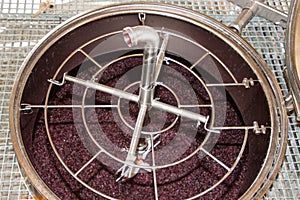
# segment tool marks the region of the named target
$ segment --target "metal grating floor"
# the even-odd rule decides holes
[[[22,176],[15,156],[10,138],[9,122],[9,100],[14,80],[23,60],[36,43],[48,32],[63,21],[76,14],[86,10],[101,6],[124,1],[120,0],[98,1],[94,0],[55,0],[55,7],[45,14],[41,14],[36,18],[31,17],[39,8],[40,0],[2,0],[0,3],[0,199],[18,200],[31,193],[25,184]],[[254,17],[244,30],[242,34],[247,41],[254,46],[271,68],[284,94],[288,93],[282,71],[285,65],[285,53],[284,44],[285,34],[284,29],[269,22],[261,18]],[[285,159],[280,172],[275,182],[269,192],[265,195],[265,199],[300,199],[300,127],[292,113],[289,117],[289,131],[287,149]],[[240,8],[224,0],[189,0],[185,1],[175,0],[158,1],[161,2],[170,3],[190,8],[210,16],[226,24],[232,22],[240,11]],[[267,3],[272,6],[287,13],[289,6],[289,0],[268,0]]]

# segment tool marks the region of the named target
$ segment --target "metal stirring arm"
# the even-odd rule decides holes
[[[126,159],[126,163],[119,171],[121,170],[121,174],[117,181],[122,180],[126,180],[135,176],[138,172],[140,168],[129,166],[131,164],[135,164],[143,166],[149,165],[143,162],[143,161],[151,150],[151,145],[147,144],[149,148],[141,159],[137,157],[137,152],[144,120],[146,112],[153,106],[155,107],[154,92],[157,80],[160,73],[163,62],[164,59],[169,37],[166,35],[162,36],[164,37],[158,56],[157,55],[158,46],[159,42],[159,36],[153,28],[144,26],[131,27],[133,28],[128,27],[123,30],[123,34],[125,42],[130,46],[136,45],[140,42],[145,43],[144,52],[142,71],[141,80],[139,91],[139,103],[140,109],[135,127],[131,141],[130,147]],[[169,112],[175,108],[167,104],[160,104],[162,109],[168,110]],[[201,116],[201,119],[197,121],[207,124],[208,120],[208,117]],[[147,140],[151,143],[150,138]]]
[[[135,164],[137,159],[136,152],[139,142],[142,128],[147,110],[148,109],[146,105],[141,105],[140,108],[134,131],[132,137],[129,150],[128,151],[127,157],[125,161],[126,164],[121,168],[122,170],[122,172],[120,176],[116,181],[122,180],[124,181],[127,179],[131,178],[137,174],[138,170],[138,168],[130,166],[130,165]]]
[[[138,158],[138,147],[141,137],[141,133],[145,117],[147,111],[153,107],[184,117],[192,119],[198,122],[207,124],[208,120],[208,117],[164,103],[158,101],[154,99],[154,91],[157,79],[159,75],[163,61],[168,41],[168,37],[166,34],[164,37],[159,55],[157,56],[159,41],[159,37],[155,29],[145,26],[138,26],[134,27],[130,27],[124,28],[123,33],[124,39],[129,47],[137,45],[139,43],[145,43],[141,80],[139,91],[139,96],[101,84],[95,82],[91,80],[84,80],[64,74],[62,83],[55,80],[48,80],[53,84],[61,86],[67,81],[69,81],[94,89],[122,98],[139,103],[139,112],[131,140],[130,147],[123,167],[118,170],[121,174],[117,181],[130,179],[137,174],[140,168],[134,166],[138,165],[143,166],[147,165],[143,161],[151,150],[151,148],[144,152],[142,159]],[[151,142],[150,138],[147,139]],[[148,146],[152,146],[148,144]]]
[[[129,47],[137,45],[139,43],[145,43],[144,50],[143,62],[140,87],[139,90],[139,105],[140,109],[132,137],[129,150],[125,162],[125,166],[122,167],[122,171],[121,176],[116,181],[131,178],[136,175],[139,169],[134,167],[128,166],[126,165],[134,164],[142,164],[144,163],[136,163],[137,159],[136,154],[137,154],[137,150],[146,113],[151,107],[152,101],[153,100],[155,83],[154,77],[155,69],[157,58],[157,54],[159,41],[159,37],[157,33],[153,28],[146,26],[138,26],[134,27],[127,27],[123,29],[123,35],[125,41]]]
[[[61,86],[67,81],[69,81],[83,86],[110,94],[120,98],[124,99],[138,103],[139,101],[139,96],[122,90],[98,83],[95,82],[90,80],[85,80],[65,74],[64,73],[63,81],[59,82],[56,80],[49,79],[48,81],[53,84],[60,86]],[[161,102],[157,100],[153,99],[150,105],[154,108],[172,113],[176,115],[190,119],[198,122],[205,123],[207,122],[207,116],[202,115],[191,111]]]

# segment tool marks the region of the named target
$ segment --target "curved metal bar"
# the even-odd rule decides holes
[[[300,121],[300,45],[299,47],[300,41],[300,24],[299,26],[300,20],[300,1],[298,0],[293,0],[295,1],[291,1],[291,10],[289,14],[289,19],[287,33],[286,46],[287,65],[287,69],[286,71],[288,80],[287,80],[289,88],[291,91],[290,93],[293,100],[293,109],[295,110],[296,116],[298,121]],[[286,96],[286,101],[288,102],[289,95]]]

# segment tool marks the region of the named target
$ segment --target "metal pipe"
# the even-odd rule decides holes
[[[284,28],[288,27],[287,26],[288,16],[287,14],[264,3],[264,0],[227,0],[239,6],[243,9],[237,20],[230,25],[228,26],[237,32],[241,32],[242,30],[247,24],[254,16],[259,16],[275,23],[276,24],[280,25]]]
[[[123,36],[126,43],[129,47],[138,45],[140,43],[145,43],[144,50],[143,63],[139,94],[139,106],[140,108],[134,131],[131,140],[130,147],[127,154],[126,163],[130,164],[134,164],[136,157],[137,147],[139,143],[142,129],[147,110],[151,108],[151,104],[154,96],[154,73],[156,64],[158,47],[159,41],[159,36],[153,28],[146,26],[138,26],[134,27],[127,27],[123,29]],[[130,178],[134,176],[134,168],[129,166],[123,166],[128,169],[124,172],[120,175],[126,178]]]
[[[123,29],[123,36],[126,43],[129,47],[137,46],[140,43],[145,43],[151,47],[158,49],[159,41],[159,37],[157,33],[154,28],[147,26],[137,26],[133,27],[127,27]]]
[[[154,84],[156,84],[158,77],[160,73],[163,62],[165,57],[165,53],[167,46],[169,38],[170,37],[166,34],[165,33],[160,50],[160,52],[158,53],[156,65],[154,75]]]
[[[229,27],[233,29],[235,31],[240,34],[242,31],[242,30],[249,22],[255,15],[258,9],[258,7],[256,3],[251,1],[252,2],[247,3],[247,6],[243,8],[242,12],[240,14],[236,20],[229,25]]]
[[[147,110],[147,106],[143,105],[141,105],[140,108],[137,120],[136,122],[134,131],[132,137],[130,147],[128,151],[128,155],[126,160],[134,161],[134,159],[132,159],[136,153],[137,147],[139,143],[140,136],[142,129],[145,117]]]
[[[79,78],[67,75],[64,76],[65,80],[78,84],[85,86],[85,87],[101,91],[118,97],[121,98],[129,100],[129,101],[138,102],[138,96],[124,91],[101,84],[88,80],[79,79]]]
[[[137,102],[139,101],[139,97],[137,95],[115,88],[114,88],[101,84],[88,80],[79,79],[79,78],[67,75],[64,76],[64,77],[66,81],[69,81],[86,87],[104,92],[130,101]],[[152,100],[152,107],[184,117],[188,118],[192,120],[199,121],[203,123],[207,122],[207,117],[203,115],[196,113],[164,103],[156,100]]]
[[[154,83],[154,73],[156,64],[158,48],[159,44],[159,36],[156,31],[152,27],[144,26],[136,26],[134,27],[127,27],[123,29],[123,36],[126,43],[129,47],[135,46],[141,43],[145,43],[144,52],[142,71],[140,87],[140,92],[139,97],[140,99],[139,104],[147,104],[150,108],[153,97]]]
[[[152,102],[152,106],[157,109],[172,113],[178,115],[182,117],[185,117],[190,119],[195,120],[199,122],[206,123],[208,119],[208,117],[194,112],[176,107],[165,103],[154,100]]]

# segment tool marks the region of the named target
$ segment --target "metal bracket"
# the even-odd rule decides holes
[[[216,133],[218,134],[222,132],[221,131],[216,129],[209,128],[208,126],[209,120],[209,116],[207,116],[207,119],[204,125],[204,129],[209,132]],[[200,121],[198,121],[197,128],[200,124]]]
[[[24,103],[23,102],[20,106],[20,111],[24,114],[29,114],[33,113],[32,109],[30,104]]]
[[[286,28],[287,27],[288,15],[281,11],[271,7],[261,1],[251,0],[250,1],[246,0],[227,0],[230,2],[237,5],[243,9],[242,13],[238,16],[238,18],[229,26],[238,32],[240,33],[242,30],[251,19],[256,15],[266,19],[275,23],[276,24],[280,25],[284,28]]]
[[[63,86],[64,85],[66,81],[65,78],[67,74],[65,72],[63,75],[63,78],[61,82],[53,79],[48,79],[48,83],[49,82],[55,85],[59,86]]]

